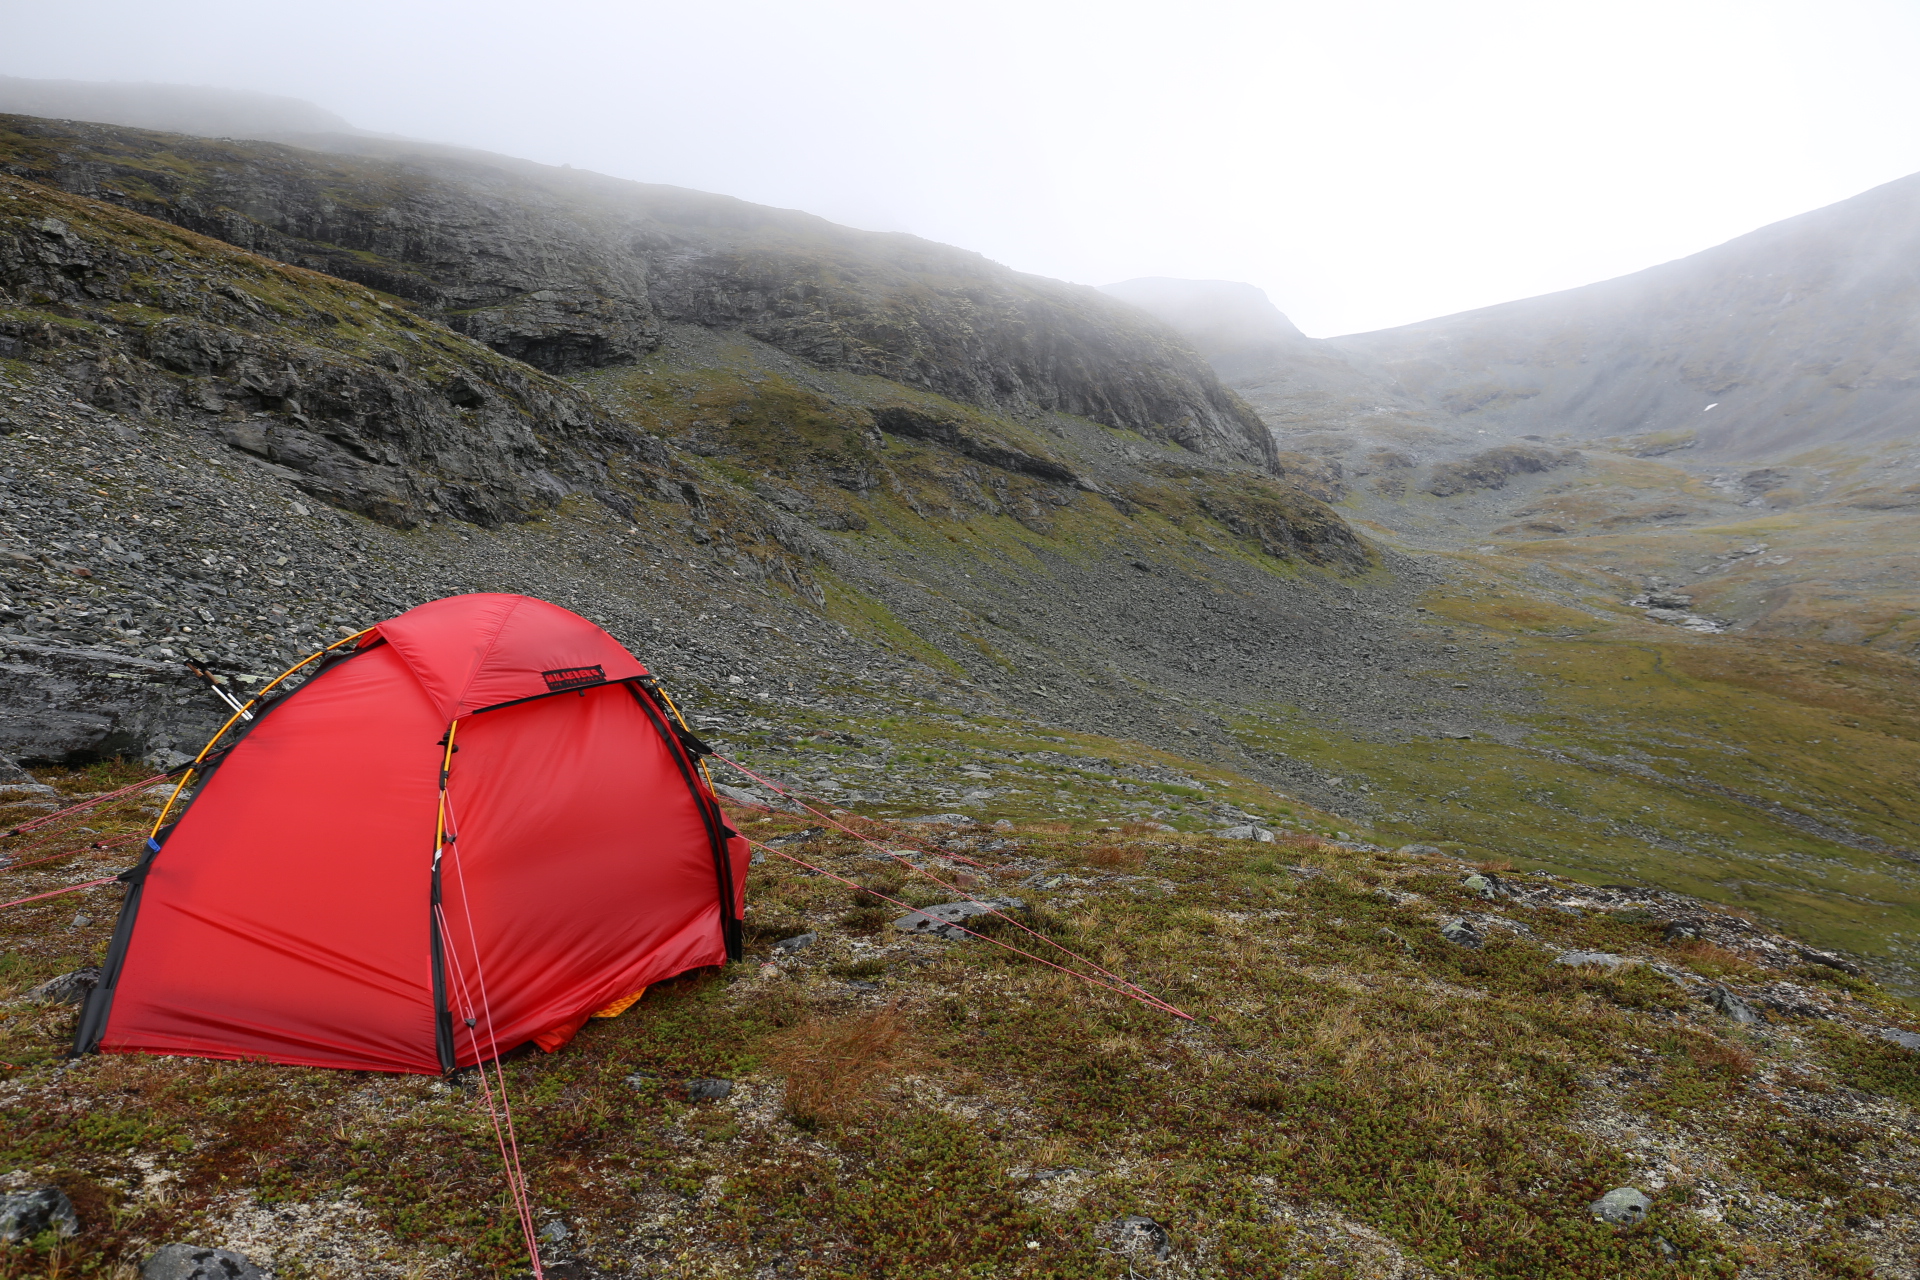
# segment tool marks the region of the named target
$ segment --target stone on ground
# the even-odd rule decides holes
[[[1637,1225],[1647,1217],[1653,1205],[1646,1195],[1635,1188],[1621,1187],[1610,1191],[1589,1206],[1595,1219],[1617,1225]]]
[[[163,1246],[146,1262],[140,1273],[140,1280],[266,1280],[262,1272],[244,1256],[224,1249],[208,1248],[176,1243]]]

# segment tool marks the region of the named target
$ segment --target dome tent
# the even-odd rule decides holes
[[[531,1042],[557,1049],[595,1012],[685,970],[738,958],[747,847],[724,821],[696,759],[701,750],[641,665],[606,632],[559,606],[521,595],[475,594],[433,601],[384,622],[323,657],[293,692],[259,704],[230,746],[202,753],[189,805],[156,830],[140,863],[122,877],[129,887],[101,977],[82,1014],[75,1052],[144,1052],[397,1072],[447,1072]]]

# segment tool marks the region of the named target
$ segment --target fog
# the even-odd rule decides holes
[[[0,0],[0,73],[27,77],[188,83],[299,96],[370,130],[443,141],[808,210],[857,227],[905,231],[973,249],[1022,270],[1093,284],[1150,275],[1249,280],[1314,336],[1368,330],[1584,283],[1667,260],[1920,169],[1920,6],[1883,0],[1619,0],[1609,4],[1517,2],[1169,3],[973,0],[969,3],[557,0],[534,6],[485,0],[332,0],[324,5],[257,0]]]

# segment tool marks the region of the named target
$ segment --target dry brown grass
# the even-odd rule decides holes
[[[1086,865],[1111,870],[1136,870],[1145,864],[1146,850],[1136,846],[1113,844],[1087,846],[1077,852],[1077,860]]]
[[[768,1066],[786,1078],[786,1108],[791,1117],[804,1122],[841,1122],[852,1117],[869,1104],[878,1086],[887,1078],[912,1064],[919,1054],[911,1030],[896,1008],[891,1007],[874,1013],[848,1017],[812,1019],[775,1037],[768,1045]]]
[[[1741,953],[1703,939],[1686,943],[1679,949],[1685,963],[1696,972],[1711,978],[1746,975],[1755,972],[1755,966],[1751,960]]]

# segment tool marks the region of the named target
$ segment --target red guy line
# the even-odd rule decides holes
[[[1,909],[59,895],[114,882],[119,877],[111,876],[35,895],[10,902],[0,904]]]

